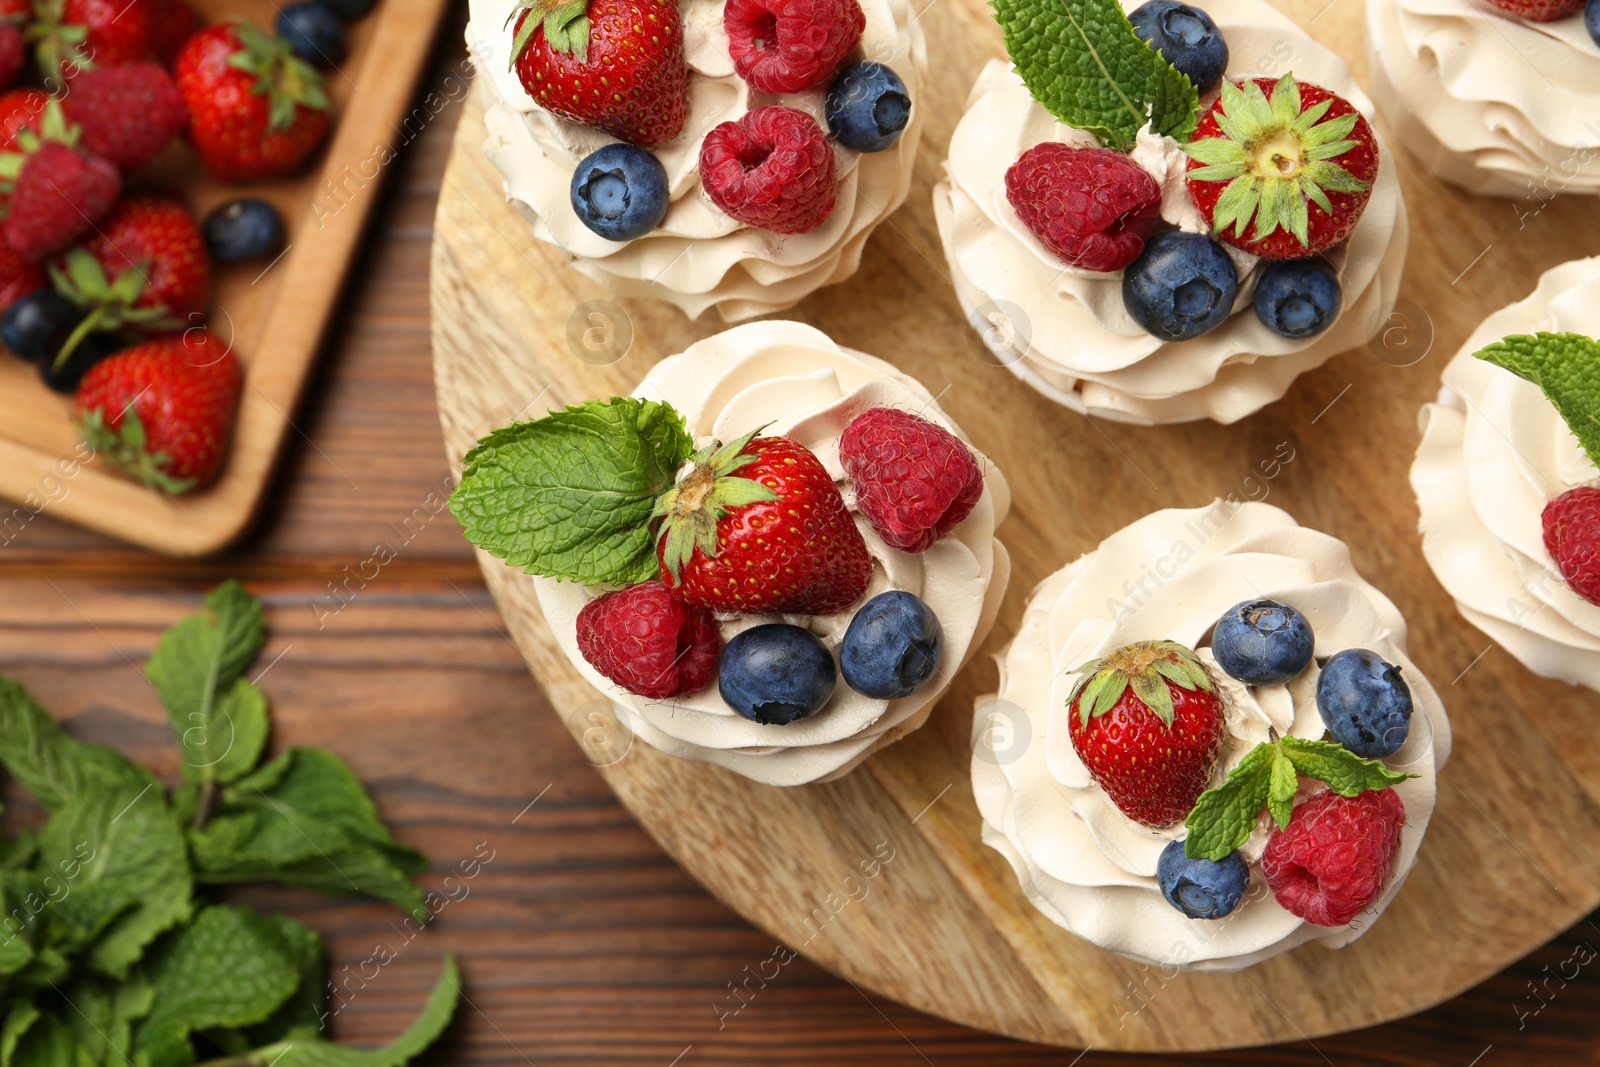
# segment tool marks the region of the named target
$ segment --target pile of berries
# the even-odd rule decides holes
[[[750,436],[700,452],[690,473],[659,498],[658,579],[603,594],[585,605],[577,619],[577,644],[586,661],[612,682],[636,695],[665,700],[705,688],[716,674],[721,696],[739,715],[761,724],[782,725],[817,714],[828,703],[841,674],[849,687],[870,698],[890,700],[912,695],[938,674],[944,639],[938,617],[921,598],[899,589],[882,592],[856,607],[868,588],[873,568],[867,545],[832,478],[813,452],[791,438]],[[840,439],[840,459],[854,489],[857,507],[886,545],[915,554],[925,551],[967,518],[982,496],[983,474],[970,449],[950,431],[914,413],[875,407],[853,418]],[[717,616],[836,615],[855,608],[837,657],[809,629],[789,622],[758,622],[738,631],[722,649]]]

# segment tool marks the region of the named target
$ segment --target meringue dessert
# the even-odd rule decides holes
[[[630,398],[584,404],[494,432],[471,453],[451,506],[472,542],[527,573],[558,646],[637,737],[669,754],[716,764],[765,784],[794,785],[840,777],[877,750],[918,728],[992,625],[1009,578],[1009,557],[994,533],[1010,507],[1007,481],[988,459],[971,447],[924,387],[880,359],[844,348],[805,324],[766,320],[716,334],[655,365]]]
[[[937,220],[956,294],[992,357],[1041,393],[1077,411],[1117,421],[1154,425],[1207,418],[1230,424],[1282,397],[1295,377],[1375,334],[1397,292],[1410,231],[1396,171],[1369,122],[1374,109],[1343,61],[1262,0],[1215,0],[1204,8],[1160,0],[1137,7],[1125,0],[1136,33],[1186,77],[1199,96],[1195,118],[1167,113],[1121,131],[1122,144],[1056,117],[1071,111],[1050,95],[1049,71],[1029,69],[1029,29],[1007,28],[1013,66],[994,60],[982,71],[951,141],[945,179],[934,190]],[[1088,179],[1067,174],[1070,159],[1115,148],[1124,158]],[[1283,173],[1285,215],[1268,219],[1262,208]],[[1102,212],[1086,223],[1071,218],[1091,187]],[[1295,126],[1267,106],[1280,92],[1294,102]],[[1212,55],[1185,55],[1184,35],[1211,39]],[[1263,155],[1255,144],[1288,145],[1283,154]],[[1219,118],[1239,134],[1262,134],[1236,143]]]
[[[519,17],[585,10],[585,0],[470,0],[467,39],[479,72],[488,134],[483,151],[504,177],[506,199],[529,221],[535,238],[561,248],[574,268],[618,296],[647,296],[671,302],[693,318],[713,308],[730,323],[790,307],[815,290],[853,275],[869,235],[907,196],[923,122],[916,101],[926,77],[926,45],[908,0],[815,0],[807,25],[791,13],[762,41],[760,26],[772,20],[773,0],[624,0],[619,9],[665,22],[666,52],[639,74],[645,114],[591,114],[554,88],[537,99],[527,89],[574,80],[578,96],[612,94],[615,69],[601,58],[606,27],[595,11],[587,22],[597,58],[584,70],[538,29],[518,48]]]
[[[1434,809],[1437,775],[1451,752],[1451,731],[1437,693],[1406,655],[1406,625],[1393,603],[1356,573],[1346,546],[1267,504],[1219,500],[1209,508],[1157,511],[1116,533],[1033,590],[1017,635],[1000,657],[1000,691],[976,707],[972,777],[985,842],[1008,859],[1028,900],[1053,921],[1101,948],[1165,968],[1235,971],[1311,941],[1338,948],[1361,936],[1392,901],[1410,871]]]
[[[1594,460],[1594,442],[1580,440],[1592,421],[1579,414],[1573,427],[1540,385],[1513,372],[1497,354],[1520,340],[1548,359],[1562,355],[1555,345],[1540,340],[1564,339],[1579,365],[1594,366],[1600,334],[1600,257],[1565,263],[1545,273],[1530,296],[1485,318],[1445,369],[1438,401],[1422,408],[1422,437],[1410,475],[1418,499],[1424,556],[1465,617],[1535,673],[1600,690],[1600,594],[1582,561],[1594,559],[1600,524],[1582,522],[1600,500],[1600,472]]]
[[[1373,0],[1367,6],[1367,46],[1373,85],[1396,135],[1433,175],[1478,194],[1529,200],[1530,211],[1560,193],[1595,194],[1600,188],[1600,46],[1585,27],[1582,0],[1505,1],[1505,10],[1484,0]]]

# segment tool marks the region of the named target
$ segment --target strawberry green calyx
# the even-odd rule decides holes
[[[1086,726],[1091,719],[1107,713],[1122,697],[1128,688],[1169,728],[1173,723],[1175,712],[1169,682],[1186,690],[1216,693],[1215,684],[1194,652],[1182,644],[1169,640],[1136,642],[1105,656],[1082,665],[1072,672],[1081,675],[1068,698],[1068,709],[1075,708],[1081,723]]]
[[[83,46],[88,36],[88,26],[65,22],[65,0],[35,0],[33,6],[35,18],[23,31],[24,44],[33,46],[40,71],[53,90],[59,88],[69,70],[86,71],[94,68],[92,57]]]
[[[697,548],[708,558],[716,558],[720,552],[717,531],[718,523],[732,508],[778,499],[778,495],[766,486],[737,472],[757,460],[758,456],[742,454],[744,448],[762,432],[763,426],[727,444],[714,443],[695,455],[693,469],[685,478],[657,499],[653,516],[661,520],[659,536],[664,543],[662,558],[675,584],[682,568],[688,564]]]
[[[33,126],[23,127],[14,137],[19,151],[0,153],[0,191],[10,192],[26,161],[44,142],[58,142],[72,148],[77,146],[81,137],[81,127],[69,121],[58,98],[52,97],[39,115],[37,131]]]
[[[117,467],[150,487],[174,496],[186,493],[196,485],[196,480],[175,478],[165,470],[170,464],[170,458],[163,454],[152,454],[146,451],[146,430],[136,410],[130,405],[122,414],[119,427],[112,427],[106,422],[103,411],[93,410],[85,413],[79,420],[79,428],[83,441],[96,455],[104,457]]]
[[[528,15],[516,32],[508,66],[512,67],[525,51],[535,31],[542,27],[547,42],[554,52],[573,55],[579,62],[587,62],[590,31],[588,15],[588,0],[520,0],[507,19],[508,24],[526,11]]]
[[[83,248],[73,248],[65,256],[65,270],[53,263],[48,269],[54,288],[85,312],[84,317],[70,335],[53,361],[58,370],[90,333],[116,331],[130,326],[151,333],[182,329],[184,323],[171,315],[165,306],[136,306],[147,285],[148,261],[137,263],[113,280],[108,279],[100,262]]]
[[[255,77],[252,93],[269,97],[269,131],[282,133],[294,125],[297,105],[326,112],[329,105],[322,76],[308,63],[294,55],[286,41],[266,33],[251,23],[240,20],[230,24],[241,48],[227,59],[230,66]]]
[[[1370,186],[1333,161],[1357,145],[1349,137],[1361,117],[1354,113],[1324,119],[1333,102],[1326,99],[1303,111],[1299,84],[1287,73],[1266,94],[1253,80],[1240,85],[1224,80],[1221,86],[1222,111],[1215,118],[1226,136],[1197,139],[1184,146],[1185,153],[1205,165],[1188,171],[1189,180],[1227,182],[1214,210],[1213,225],[1220,234],[1232,225],[1236,236],[1242,236],[1253,220],[1258,240],[1282,228],[1295,236],[1303,246],[1310,246],[1310,202],[1330,214],[1334,211],[1327,193],[1360,193]]]
[[[1475,353],[1476,358],[1503,368],[1537,385],[1556,408],[1591,460],[1600,465],[1600,341],[1575,333],[1541,333],[1531,335],[1513,335],[1489,345]]]

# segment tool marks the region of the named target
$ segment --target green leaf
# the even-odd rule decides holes
[[[1391,787],[1417,775],[1391,771],[1379,760],[1362,758],[1337,743],[1319,740],[1311,740],[1290,736],[1281,739],[1279,743],[1284,753],[1299,773],[1318,779],[1343,796],[1353,797],[1365,792]]]
[[[98,1067],[97,1063],[77,1041],[71,1029],[55,1015],[42,1012],[17,1039],[11,1062],[17,1067]]]
[[[1591,461],[1600,466],[1600,342],[1578,333],[1542,333],[1510,336],[1477,351],[1475,357],[1506,369],[1537,385],[1557,409]]]
[[[17,1047],[27,1032],[41,1018],[41,1011],[30,1002],[16,1002],[10,1008],[0,1029],[0,1067],[12,1067]]]
[[[1183,140],[1195,129],[1199,98],[1194,84],[1139,38],[1116,0],[993,0],[1013,63],[1034,98],[1065,124],[1094,133],[1105,145],[1125,151],[1132,148],[1139,130],[1149,122],[1154,132]]]
[[[1267,804],[1270,814],[1280,828],[1286,828],[1292,815],[1293,803],[1299,787],[1299,779],[1292,760],[1288,758],[1281,746],[1274,746],[1271,776]]]
[[[463,478],[452,494],[450,506],[471,543],[529,573],[592,584],[631,584],[654,577],[658,571],[650,518],[658,495],[671,487],[678,468],[693,454],[693,441],[681,416],[667,404],[633,398],[614,398],[607,402],[594,401],[494,431],[466,455]]]
[[[12,915],[12,904],[5,891],[5,877],[0,875],[0,976],[11,975],[22,969],[33,959],[33,949],[25,934],[23,923]]]
[[[1273,766],[1277,758],[1277,747],[1270,742],[1262,742],[1249,752],[1230,773],[1224,783],[1202,793],[1186,820],[1185,854],[1191,858],[1204,858],[1218,862],[1246,842],[1269,798],[1273,781]]]
[[[156,997],[156,987],[141,977],[134,977],[125,982],[115,983],[89,976],[77,980],[63,989],[63,997],[70,1006],[64,1017],[77,1042],[88,1054],[93,1063],[114,1067],[132,1063],[134,1025],[151,1011]]]
[[[118,783],[143,785],[152,778],[111,749],[87,745],[69,736],[32,698],[18,682],[0,676],[0,764],[49,810],[55,810],[90,788]]]
[[[250,1027],[240,1039],[247,1039],[242,1047],[246,1049],[285,1040],[294,1036],[317,1035],[323,1030],[328,1010],[327,954],[321,934],[285,916],[268,916],[268,921],[276,926],[279,935],[300,976],[297,990],[269,1018]]]

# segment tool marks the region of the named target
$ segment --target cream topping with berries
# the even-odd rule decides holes
[[[1218,502],[1209,508],[1158,511],[1112,535],[1095,550],[1045,580],[1032,594],[1014,642],[1000,655],[1001,682],[998,696],[979,701],[974,723],[973,786],[983,821],[983,840],[1010,861],[1029,900],[1052,920],[1100,947],[1158,965],[1201,970],[1236,970],[1313,940],[1337,948],[1358,938],[1394,897],[1412,864],[1434,808],[1436,773],[1450,755],[1450,728],[1438,695],[1405,653],[1406,624],[1393,604],[1357,573],[1343,542],[1296,524],[1288,514],[1267,504]],[[1135,641],[1169,639],[1196,649],[1218,685],[1226,711],[1226,734],[1214,786],[1273,728],[1279,735],[1320,738],[1325,731],[1316,706],[1317,662],[1284,686],[1248,687],[1222,673],[1204,644],[1215,621],[1236,602],[1266,596],[1298,609],[1313,628],[1318,661],[1346,648],[1367,647],[1402,668],[1415,702],[1409,736],[1401,750],[1384,760],[1391,770],[1419,775],[1394,787],[1406,806],[1406,822],[1390,882],[1360,923],[1334,929],[1307,924],[1281,907],[1264,888],[1257,865],[1271,826],[1266,814],[1240,853],[1253,865],[1251,887],[1239,909],[1219,920],[1188,919],[1163,898],[1154,875],[1161,850],[1185,829],[1152,830],[1127,819],[1093,781],[1071,743],[1067,706],[1078,665]]]
[[[1410,476],[1420,507],[1424,555],[1464,616],[1536,673],[1600,690],[1600,607],[1579,597],[1567,585],[1543,545],[1541,516],[1546,503],[1573,487],[1600,485],[1600,475],[1559,413],[1536,384],[1474,357],[1473,353],[1506,335],[1566,331],[1600,338],[1600,257],[1566,263],[1545,273],[1530,296],[1487,317],[1445,368],[1439,400],[1421,411],[1422,438]]]
[[[761,725],[738,716],[720,697],[714,680],[706,690],[659,702],[630,694],[607,681],[584,660],[577,647],[574,621],[585,603],[600,591],[569,582],[530,577],[547,622],[573,665],[614,704],[631,729],[649,743],[673,755],[715,763],[767,784],[793,785],[840,776],[876,750],[921,726],[961,664],[975,651],[992,624],[1009,577],[1009,559],[994,530],[1009,510],[1009,490],[998,468],[974,450],[985,479],[983,495],[966,520],[922,554],[905,553],[886,546],[855,507],[854,493],[839,461],[839,437],[852,417],[872,407],[889,406],[912,411],[962,435],[922,386],[881,360],[839,346],[814,328],[791,322],[763,321],[716,334],[655,365],[635,392],[638,397],[667,401],[683,415],[696,438],[730,440],[768,422],[767,434],[793,437],[813,451],[837,482],[874,561],[871,582],[860,603],[891,588],[917,594],[939,617],[945,640],[943,664],[937,677],[909,697],[888,701],[861,696],[840,679],[829,703],[816,715],[785,725]],[[784,621],[807,627],[836,651],[855,608],[826,617],[747,615],[719,619],[723,639],[763,622]]]
[[[1144,331],[1123,308],[1120,273],[1089,273],[1064,267],[1023,224],[1005,197],[1005,172],[1025,150],[1048,139],[1093,147],[1093,136],[1060,123],[1038,103],[1006,63],[993,61],[981,74],[953,136],[944,180],[935,190],[936,214],[954,285],[975,326],[996,338],[994,359],[1058,402],[1106,418],[1148,424],[1204,419],[1234,422],[1282,396],[1296,376],[1363,342],[1381,326],[1395,298],[1408,240],[1408,223],[1395,169],[1386,152],[1365,211],[1347,243],[1330,258],[1341,271],[1344,304],[1338,320],[1321,334],[1300,341],[1279,336],[1261,324],[1250,308],[1258,260],[1228,245],[1240,278],[1232,315],[1221,327],[1188,342],[1166,343]],[[1230,55],[1228,78],[1275,77],[1292,71],[1299,81],[1328,87],[1370,117],[1374,109],[1341,60],[1261,0],[1222,0],[1204,5],[1227,39]],[[1188,195],[1184,179],[1188,159],[1177,142],[1143,132],[1131,156],[1163,186],[1161,217],[1182,230],[1205,233],[1207,225]],[[994,306],[1001,301],[1020,309],[1020,317]]]
[[[729,322],[787,308],[820,287],[853,275],[870,232],[905,200],[923,122],[918,102],[927,67],[925,40],[906,0],[860,0],[867,21],[858,54],[891,67],[905,82],[912,101],[910,124],[894,146],[878,153],[858,153],[835,143],[839,195],[833,212],[823,226],[803,235],[780,235],[744,227],[712,204],[702,191],[697,169],[700,146],[708,130],[764,104],[781,104],[807,111],[827,130],[823,109],[826,86],[779,96],[758,95],[735,74],[723,25],[721,0],[683,0],[682,15],[690,77],[690,115],[681,136],[653,150],[668,172],[672,201],[663,223],[648,236],[621,243],[606,240],[585,227],[570,207],[569,182],[580,159],[612,140],[608,135],[565,121],[538,107],[507,63],[512,34],[504,26],[516,0],[470,0],[467,39],[481,77],[488,131],[485,152],[504,177],[507,199],[532,223],[536,235],[573,257],[573,267],[619,295],[664,298],[694,317],[713,307]]]

